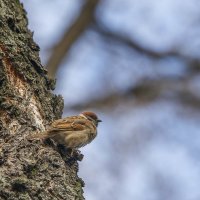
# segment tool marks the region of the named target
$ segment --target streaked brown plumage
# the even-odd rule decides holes
[[[84,146],[91,142],[96,136],[97,134],[97,127],[99,122],[102,122],[98,118],[96,114],[92,112],[86,111],[76,116],[72,116],[57,120],[53,122],[50,126],[47,131],[33,135],[32,134],[31,139],[45,139],[50,138],[54,140],[59,144],[62,144],[68,148],[72,149],[76,149]]]

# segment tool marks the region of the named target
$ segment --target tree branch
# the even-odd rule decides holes
[[[192,75],[184,78],[176,78],[178,79],[170,78],[164,78],[155,80],[155,79],[151,80],[151,79],[147,80],[147,79],[142,80],[137,84],[130,88],[125,92],[111,93],[104,97],[89,101],[85,103],[73,105],[69,107],[65,107],[65,110],[71,109],[76,110],[83,110],[91,108],[97,108],[106,109],[115,107],[115,106],[123,103],[124,104],[139,106],[150,103],[158,99],[162,99],[162,98],[174,100],[178,100],[179,102],[188,106],[200,109],[200,96],[192,90],[191,91],[190,82],[193,78],[194,74],[190,74]]]
[[[56,72],[59,66],[63,60],[65,56],[68,52],[71,47],[75,42],[82,34],[88,26],[89,25],[90,25],[93,20],[95,10],[100,0],[87,0],[80,14],[76,20],[72,25],[69,30],[67,29],[61,39],[54,48],[50,57],[48,61],[47,66],[48,72],[50,77],[55,77]]]
[[[119,34],[107,28],[103,25],[98,23],[99,22],[94,22],[91,27],[92,30],[100,34],[106,39],[108,40],[117,42],[127,46],[133,49],[142,54],[144,54],[147,56],[157,59],[170,56],[176,56],[181,57],[183,58],[184,56],[179,54],[178,52],[174,50],[162,52],[156,51],[152,49],[143,47],[143,46],[129,38],[121,34]]]

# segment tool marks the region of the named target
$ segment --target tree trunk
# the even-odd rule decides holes
[[[17,199],[23,200],[33,199],[50,200],[55,199],[80,200],[84,199],[82,190],[83,182],[77,175],[78,167],[77,162],[68,164],[69,154],[64,155],[60,154],[57,147],[52,143],[45,144],[43,141],[28,141],[27,136],[39,131],[44,131],[46,126],[52,121],[61,117],[63,106],[63,100],[61,96],[56,96],[50,92],[54,88],[55,82],[47,78],[46,71],[41,64],[39,57],[39,47],[33,41],[33,34],[28,30],[26,14],[22,6],[18,0],[0,0],[0,186],[0,199],[12,200]]]

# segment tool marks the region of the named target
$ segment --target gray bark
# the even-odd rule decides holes
[[[46,126],[52,121],[61,117],[63,106],[63,100],[61,96],[56,96],[50,92],[55,86],[55,82],[47,77],[47,73],[41,64],[39,57],[39,47],[33,40],[33,34],[28,30],[26,14],[22,6],[18,0],[0,0],[0,199],[27,199],[39,199],[43,200],[58,199],[80,200],[84,199],[82,190],[83,182],[77,175],[78,167],[77,162],[71,163],[68,162],[70,157],[68,154],[64,155],[60,154],[57,147],[52,143],[45,144],[43,141],[28,141],[27,136],[35,132],[44,131]]]

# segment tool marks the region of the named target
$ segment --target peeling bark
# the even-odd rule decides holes
[[[63,110],[63,100],[61,96],[56,96],[50,92],[55,86],[55,81],[51,80],[46,76],[47,72],[41,64],[39,57],[39,46],[33,42],[33,34],[28,30],[26,14],[22,6],[18,0],[0,0],[0,186],[0,199],[39,199],[43,200],[56,199],[80,199],[84,199],[82,190],[83,182],[77,175],[78,167],[77,161],[71,164],[67,162],[70,158],[68,154],[64,155],[59,153],[58,148],[52,143],[45,144],[41,141],[28,141],[26,137],[34,132],[43,131],[48,124],[54,120],[60,118]]]

